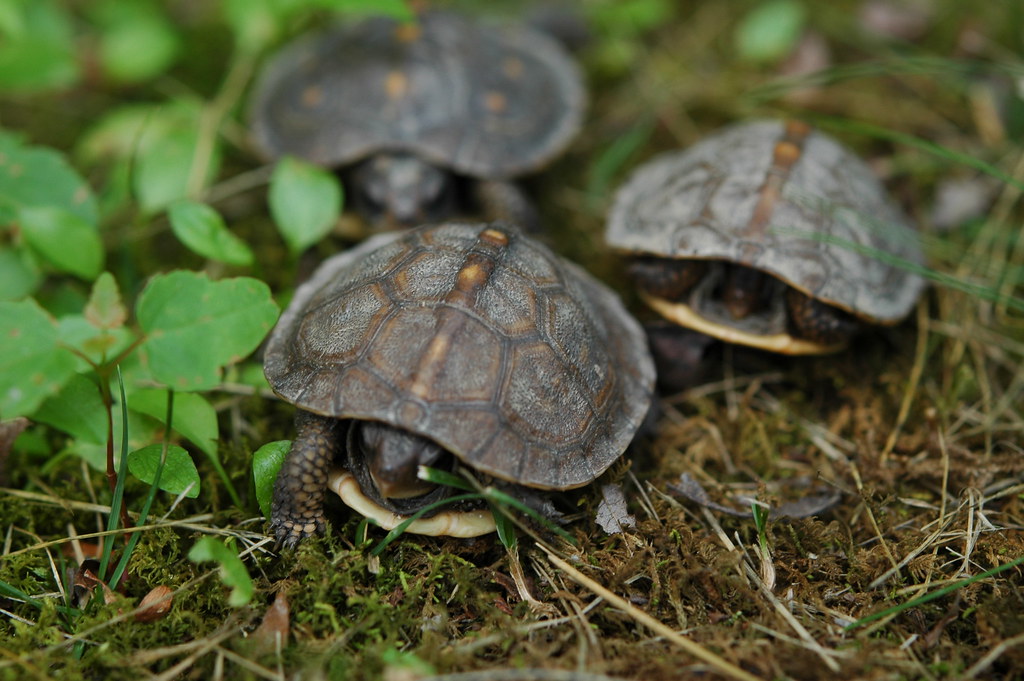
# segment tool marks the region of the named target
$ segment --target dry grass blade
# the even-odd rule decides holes
[[[750,565],[749,561],[744,561],[743,566],[743,572],[758,588],[761,593],[771,604],[776,611],[797,634],[803,646],[813,651],[833,673],[839,672],[839,665],[833,658],[833,653],[819,644],[805,628],[771,591],[761,578],[755,568]],[[705,519],[714,529],[719,538],[728,550],[733,551],[738,547],[730,540],[712,513],[707,508],[701,508]]]
[[[756,677],[711,652],[702,646],[679,634],[642,610],[612,592],[588,577],[559,557],[543,545],[538,544],[549,560],[572,580],[602,598],[611,605],[623,611],[636,621],[679,647],[692,656],[704,662],[727,677],[741,681],[758,681]]]

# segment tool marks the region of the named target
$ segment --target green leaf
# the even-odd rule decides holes
[[[734,39],[738,55],[744,59],[761,62],[770,62],[780,59],[790,53],[798,41],[806,19],[806,7],[798,0],[773,0],[758,5],[744,17],[736,28]]]
[[[340,182],[332,173],[306,162],[286,156],[279,161],[272,174],[268,198],[272,216],[292,254],[298,254],[324,237],[338,220],[342,204],[342,192]]]
[[[205,168],[195,167],[199,133],[197,128],[175,130],[146,143],[139,155],[133,180],[133,190],[144,213],[151,214],[157,212],[177,200],[186,197],[192,173],[200,173],[203,178],[202,187],[206,185],[216,174],[220,161],[219,146],[215,146],[208,158]]]
[[[184,245],[194,252],[207,258],[233,265],[247,266],[252,264],[254,257],[252,252],[242,240],[230,232],[218,212],[209,206],[195,201],[184,200],[173,203],[168,212],[173,232]]]
[[[7,207],[15,209],[13,216],[26,207],[40,207],[61,208],[75,215],[91,225],[95,225],[97,220],[96,201],[87,183],[67,162],[61,154],[49,148],[24,145],[14,134],[0,130],[0,196]]]
[[[622,38],[636,36],[662,25],[670,19],[673,12],[673,0],[617,0],[613,2],[601,2],[583,7],[588,13],[590,20],[611,36]]]
[[[89,300],[84,310],[84,316],[92,324],[100,329],[113,329],[122,327],[127,319],[127,310],[124,305],[115,279],[109,272],[104,272],[98,277],[93,286]]]
[[[26,207],[19,210],[18,221],[26,242],[43,258],[60,271],[65,271],[87,280],[93,280],[102,270],[104,254],[103,244],[98,232],[91,224],[75,214],[59,207]]]
[[[95,444],[105,444],[107,437],[107,416],[98,385],[87,376],[75,373],[57,394],[47,399],[33,415],[33,420],[47,424],[70,435],[78,440]]]
[[[9,2],[4,2],[3,21],[7,34],[0,43],[0,90],[25,94],[64,88],[73,84],[79,77],[78,61],[75,52],[75,37],[71,20],[67,10],[51,0],[32,0],[12,6]]]
[[[148,337],[142,347],[154,377],[175,389],[190,390],[208,389],[218,384],[222,365],[240,360],[254,350],[270,330],[279,312],[265,283],[251,278],[236,278],[212,282],[203,274],[184,271],[178,271],[153,278],[139,297],[135,315]]]
[[[0,303],[0,414],[6,419],[22,415],[29,415],[48,397],[57,393],[75,372],[75,361],[70,353],[59,347],[56,322],[33,300],[12,303]]]
[[[291,441],[287,440],[269,442],[259,448],[253,455],[253,461],[252,465],[256,497],[261,510],[265,518],[270,519],[274,484],[284,460],[291,446]]]
[[[207,536],[199,539],[190,551],[188,555],[189,560],[196,563],[207,561],[214,561],[220,564],[220,576],[223,582],[233,588],[227,603],[234,607],[240,607],[250,602],[254,589],[252,581],[242,561],[234,550],[213,537]]]
[[[168,445],[167,455],[161,475],[158,487],[167,492],[177,495],[188,490],[184,495],[189,498],[195,498],[199,496],[200,478],[195,465],[187,451],[180,446]],[[152,484],[156,476],[156,472],[160,464],[163,448],[163,444],[153,444],[128,453],[128,468],[133,475],[147,484]],[[134,408],[134,402],[129,405]]]
[[[275,0],[222,0],[223,11],[227,22],[231,27],[240,51],[247,53],[256,53],[275,40],[280,26],[285,18],[279,8],[280,3]]]
[[[23,298],[34,292],[42,280],[42,276],[34,259],[29,250],[22,246],[11,246],[0,249],[0,300],[15,300]]]
[[[309,4],[345,14],[362,14],[385,15],[403,21],[411,21],[415,19],[415,15],[405,0],[310,0]]]
[[[623,134],[615,138],[590,164],[587,176],[587,193],[588,203],[596,210],[600,210],[610,193],[614,178],[618,176],[631,157],[648,142],[655,129],[655,117],[641,117]]]
[[[147,416],[127,410],[128,436],[125,452],[146,446],[158,438],[161,430],[155,421]],[[76,438],[66,446],[66,451],[83,459],[93,469],[102,472],[106,472],[106,437],[104,433],[99,442],[95,442],[90,438]],[[122,432],[122,411],[119,401],[115,401],[113,408],[115,465],[119,465],[120,459]]]
[[[25,23],[19,6],[14,2],[7,0],[0,0],[0,34],[5,38],[12,38],[16,39],[22,37],[25,31]]]
[[[99,329],[80,314],[65,314],[58,318],[58,338],[64,346],[78,350],[96,364],[102,364],[128,347],[136,338],[135,332],[126,327],[111,330]],[[89,368],[88,362],[81,358],[76,358],[76,370],[83,371]]]
[[[196,102],[184,100],[177,100],[166,104],[129,104],[110,109],[95,122],[81,137],[76,146],[75,156],[84,164],[93,164],[107,158],[130,158],[142,149],[147,148],[175,130],[181,130],[198,125],[202,109]]]
[[[181,41],[173,25],[152,5],[139,2],[128,3],[120,2],[121,14],[101,33],[99,49],[100,62],[106,74],[115,81],[127,83],[137,83],[153,78],[167,69],[175,60],[179,52]]]
[[[216,456],[218,448],[218,428],[216,411],[200,394],[175,392],[173,407],[173,429],[211,456]],[[131,394],[129,405],[130,410],[150,416],[163,423],[166,417],[167,401],[167,391],[160,389],[144,389]]]

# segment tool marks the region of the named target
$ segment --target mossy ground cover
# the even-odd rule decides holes
[[[866,157],[903,208],[921,225],[933,284],[905,324],[864,333],[848,351],[826,358],[782,358],[739,348],[711,345],[696,379],[685,389],[660,395],[655,425],[601,481],[620,484],[637,524],[610,536],[595,523],[596,490],[559,497],[573,545],[535,526],[510,553],[493,537],[464,541],[402,536],[376,558],[369,553],[382,536],[336,505],[330,508],[331,532],[292,551],[275,554],[254,494],[250,456],[264,443],[292,437],[291,411],[258,386],[259,361],[246,359],[206,395],[219,420],[219,460],[241,503],[195,443],[172,437],[194,456],[202,486],[194,499],[159,493],[117,591],[108,594],[78,568],[106,533],[111,494],[104,475],[70,452],[65,434],[37,423],[11,449],[1,498],[0,678],[255,678],[418,679],[446,672],[524,667],[582,670],[624,678],[903,679],[1024,678],[1024,506],[1024,241],[1021,237],[1024,141],[1024,11],[1011,2],[668,2],[585,2],[591,40],[578,52],[593,93],[586,126],[565,157],[527,183],[551,226],[552,243],[614,286],[644,314],[600,237],[611,194],[628,170],[662,150],[687,146],[726,123],[754,116],[795,116],[818,124]],[[62,89],[0,97],[0,125],[70,155],[109,206],[99,223],[108,265],[129,300],[152,274],[177,268],[204,269],[212,279],[239,273],[265,280],[283,304],[309,260],[290,257],[264,203],[271,172],[250,153],[238,107],[257,60],[232,56],[230,23],[203,3],[155,4],[186,48],[152,75],[125,83],[123,70],[104,68],[100,37],[114,19],[81,3],[53,4],[69,18],[81,77]],[[214,206],[255,254],[252,266],[222,265],[188,251],[174,236],[167,218],[117,201],[116,167],[85,164],[81,140],[95,120],[119,105],[174,99],[202,107],[222,142],[219,175],[193,196]],[[189,560],[190,550],[205,536],[215,537],[240,556],[254,588],[248,603],[233,606],[218,563]],[[89,283],[51,272],[37,295],[53,314],[89,298]],[[808,517],[770,517],[759,528],[749,498],[774,508],[819,494],[832,500]],[[949,197],[953,180],[980,208],[949,220],[934,207]],[[678,491],[684,474],[738,515],[697,503]],[[150,487],[130,477],[123,498],[135,520]],[[167,611],[155,616],[141,602],[158,585],[174,593]],[[315,21],[311,16],[292,17],[281,37]],[[319,258],[340,247],[330,238],[314,248]],[[680,636],[732,667],[700,657]],[[128,535],[112,538],[115,563]]]

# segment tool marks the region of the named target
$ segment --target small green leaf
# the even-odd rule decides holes
[[[127,327],[107,330],[98,328],[81,314],[63,314],[58,321],[58,338],[64,346],[78,350],[96,364],[102,364],[128,347],[136,338],[135,332]],[[76,359],[76,370],[83,371],[89,368],[90,364],[80,357]]]
[[[93,280],[101,271],[104,257],[103,245],[98,232],[93,226],[75,214],[58,207],[26,207],[19,211],[18,220],[26,242],[43,258],[60,271],[65,271],[87,280]]]
[[[26,145],[16,136],[0,129],[0,197],[9,210],[14,208],[13,217],[17,217],[18,210],[27,207],[39,207],[62,208],[94,226],[97,221],[96,201],[87,183],[68,163],[62,155],[52,149]]]
[[[173,429],[211,456],[216,456],[218,448],[218,428],[216,412],[206,399],[195,393],[183,393],[175,392],[173,407]],[[167,391],[159,389],[144,389],[131,394],[129,401],[129,409],[152,417],[163,423],[166,417],[167,403]]]
[[[279,161],[272,174],[268,198],[272,216],[292,254],[298,254],[324,237],[338,220],[342,204],[342,192],[340,183],[334,175],[323,169],[295,158],[285,157]]]
[[[253,455],[253,461],[252,466],[257,500],[264,517],[270,519],[274,484],[284,460],[291,446],[291,441],[287,440],[269,442],[259,448]]]
[[[279,3],[274,0],[222,0],[223,11],[227,22],[231,27],[240,50],[245,53],[256,53],[275,40],[284,18],[278,8]]]
[[[34,257],[25,246],[11,246],[0,249],[0,300],[16,300],[26,297],[34,292],[42,280],[42,276],[39,270]]]
[[[215,176],[220,162],[219,147],[215,146],[204,168],[194,167],[197,163],[198,129],[178,129],[152,140],[148,140],[137,159],[136,171],[133,177],[133,190],[143,211],[148,214],[157,212],[177,200],[186,197],[192,173],[202,173],[204,186]]]
[[[110,109],[98,119],[80,138],[76,146],[75,155],[83,164],[90,165],[109,158],[129,158],[174,131],[197,125],[202,111],[200,106],[193,101],[178,100],[163,104],[129,104]]]
[[[98,385],[87,376],[75,373],[57,394],[47,399],[33,415],[33,420],[50,425],[82,441],[97,444],[105,444],[107,437],[107,416]]]
[[[223,582],[233,588],[227,603],[234,607],[240,607],[250,602],[254,589],[253,583],[242,561],[234,550],[213,537],[207,536],[199,539],[190,551],[188,555],[189,560],[196,563],[207,561],[214,561],[220,564],[220,575]]]
[[[140,3],[125,3],[121,3],[123,16],[101,33],[99,50],[100,62],[106,74],[116,81],[127,83],[137,83],[153,78],[167,69],[174,61],[180,49],[180,39],[172,24],[152,6]],[[127,8],[134,11],[124,12]]]
[[[357,14],[368,14],[389,16],[401,21],[411,21],[415,19],[415,15],[405,0],[309,0],[310,5],[324,8],[348,15]]]
[[[778,60],[790,53],[798,41],[806,19],[806,7],[798,0],[772,0],[758,5],[741,20],[734,35],[737,51],[740,57],[751,61],[768,62]]]
[[[182,270],[153,278],[140,295],[135,314],[147,337],[142,348],[154,377],[172,387],[183,390],[200,390],[212,388],[220,381],[221,366],[238,361],[254,350],[273,326],[279,312],[265,283],[251,278],[237,278],[211,282],[206,275]]]
[[[674,3],[670,0],[617,0],[613,2],[599,2],[582,8],[588,12],[590,20],[608,34],[617,38],[634,37],[664,24],[672,17]]]
[[[69,352],[59,347],[56,322],[33,300],[13,303],[0,303],[0,413],[6,419],[22,415],[30,415],[48,396],[56,394],[75,372],[75,360]]]
[[[205,257],[232,265],[250,266],[254,259],[252,252],[244,242],[229,231],[219,213],[208,205],[190,200],[182,200],[173,204],[168,212],[173,232],[184,245],[194,252]]]
[[[3,22],[7,32],[0,44],[0,90],[23,93],[31,93],[59,89],[72,85],[79,78],[79,69],[75,51],[75,35],[69,11],[52,0],[32,0],[13,5],[8,1],[4,1]]]
[[[66,451],[82,459],[96,471],[106,472],[106,436],[105,432],[96,443],[92,437],[76,438],[67,445]],[[128,411],[128,430],[127,451],[141,448],[153,442],[159,437],[161,429],[155,421],[147,416]],[[122,410],[118,399],[113,406],[114,459],[116,467],[120,460],[122,432]]]
[[[177,445],[168,445],[167,455],[158,485],[160,489],[175,495],[186,491],[185,496],[189,498],[199,497],[200,478],[194,463],[186,450]],[[152,484],[161,460],[163,444],[153,444],[128,453],[128,469],[135,477],[148,484]]]
[[[89,300],[84,310],[84,316],[92,324],[100,329],[115,329],[123,326],[127,318],[127,310],[123,304],[117,284],[112,274],[105,272],[98,277],[93,286]]]
[[[25,31],[25,22],[16,3],[5,1],[0,2],[0,35],[6,38],[16,39],[21,37]]]

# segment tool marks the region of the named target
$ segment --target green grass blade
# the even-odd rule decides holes
[[[973,576],[938,589],[934,592],[891,607],[863,618],[845,626],[843,631],[849,631],[864,625],[942,597],[963,587],[995,575],[1024,563],[1024,555],[1013,560]]]
[[[975,156],[958,152],[949,148],[897,130],[840,117],[819,115],[810,115],[810,120],[819,127],[835,130],[847,131],[851,133],[888,141],[904,146],[921,150],[943,160],[959,164],[979,171],[996,178],[1024,192],[1024,183],[1011,175]]]
[[[495,521],[496,529],[499,539],[504,547],[508,550],[513,550],[517,544],[517,537],[515,524],[497,503],[487,502]]]
[[[1014,309],[1024,311],[1024,299],[1002,295],[991,287],[964,281],[946,273],[935,270],[885,251],[838,237],[792,228],[773,226],[772,231],[797,235],[799,237],[834,245],[847,249],[920,276],[940,286],[988,301],[1002,304]]]
[[[122,427],[121,448],[118,473],[111,504],[111,508],[107,528],[108,532],[113,532],[117,528],[123,500],[125,482],[127,474],[128,444],[128,426],[127,403],[122,373],[118,365],[117,372],[122,420]],[[116,535],[110,534],[105,538],[98,575],[100,580],[104,579],[111,555]]]
[[[460,476],[444,471],[424,466],[419,466],[417,474],[418,478],[438,485],[450,487],[470,492],[477,491],[467,480]]]
[[[758,106],[784,96],[795,89],[828,86],[856,79],[901,76],[906,75],[942,78],[946,83],[958,77],[964,83],[978,78],[981,73],[1001,74],[1014,79],[1024,76],[1024,69],[1020,65],[1007,62],[997,63],[982,60],[954,59],[926,56],[898,56],[836,66],[800,76],[775,79],[762,86],[751,89],[742,96],[749,105]]]
[[[161,458],[139,517],[138,524],[145,525],[159,486],[161,476],[166,460],[173,420],[173,412],[174,392],[172,388],[168,388],[167,395],[167,404],[162,454]],[[109,581],[110,588],[115,589],[126,568],[133,551],[140,540],[141,532],[133,532]]]
[[[451,496],[430,504],[422,508],[391,530],[385,537],[370,553],[371,556],[378,556],[385,550],[387,546],[405,532],[408,527],[415,521],[421,518],[426,514],[449,504],[468,500],[481,499],[482,495],[474,493]]]
[[[23,601],[39,609],[43,608],[43,602],[32,597],[22,591],[0,579],[0,595],[10,598]]]
[[[574,546],[577,545],[577,541],[569,533],[558,526],[535,510],[519,500],[499,490],[489,487],[483,490],[483,495],[488,501],[504,506],[510,506],[529,516],[538,523],[550,531],[556,534]]]

